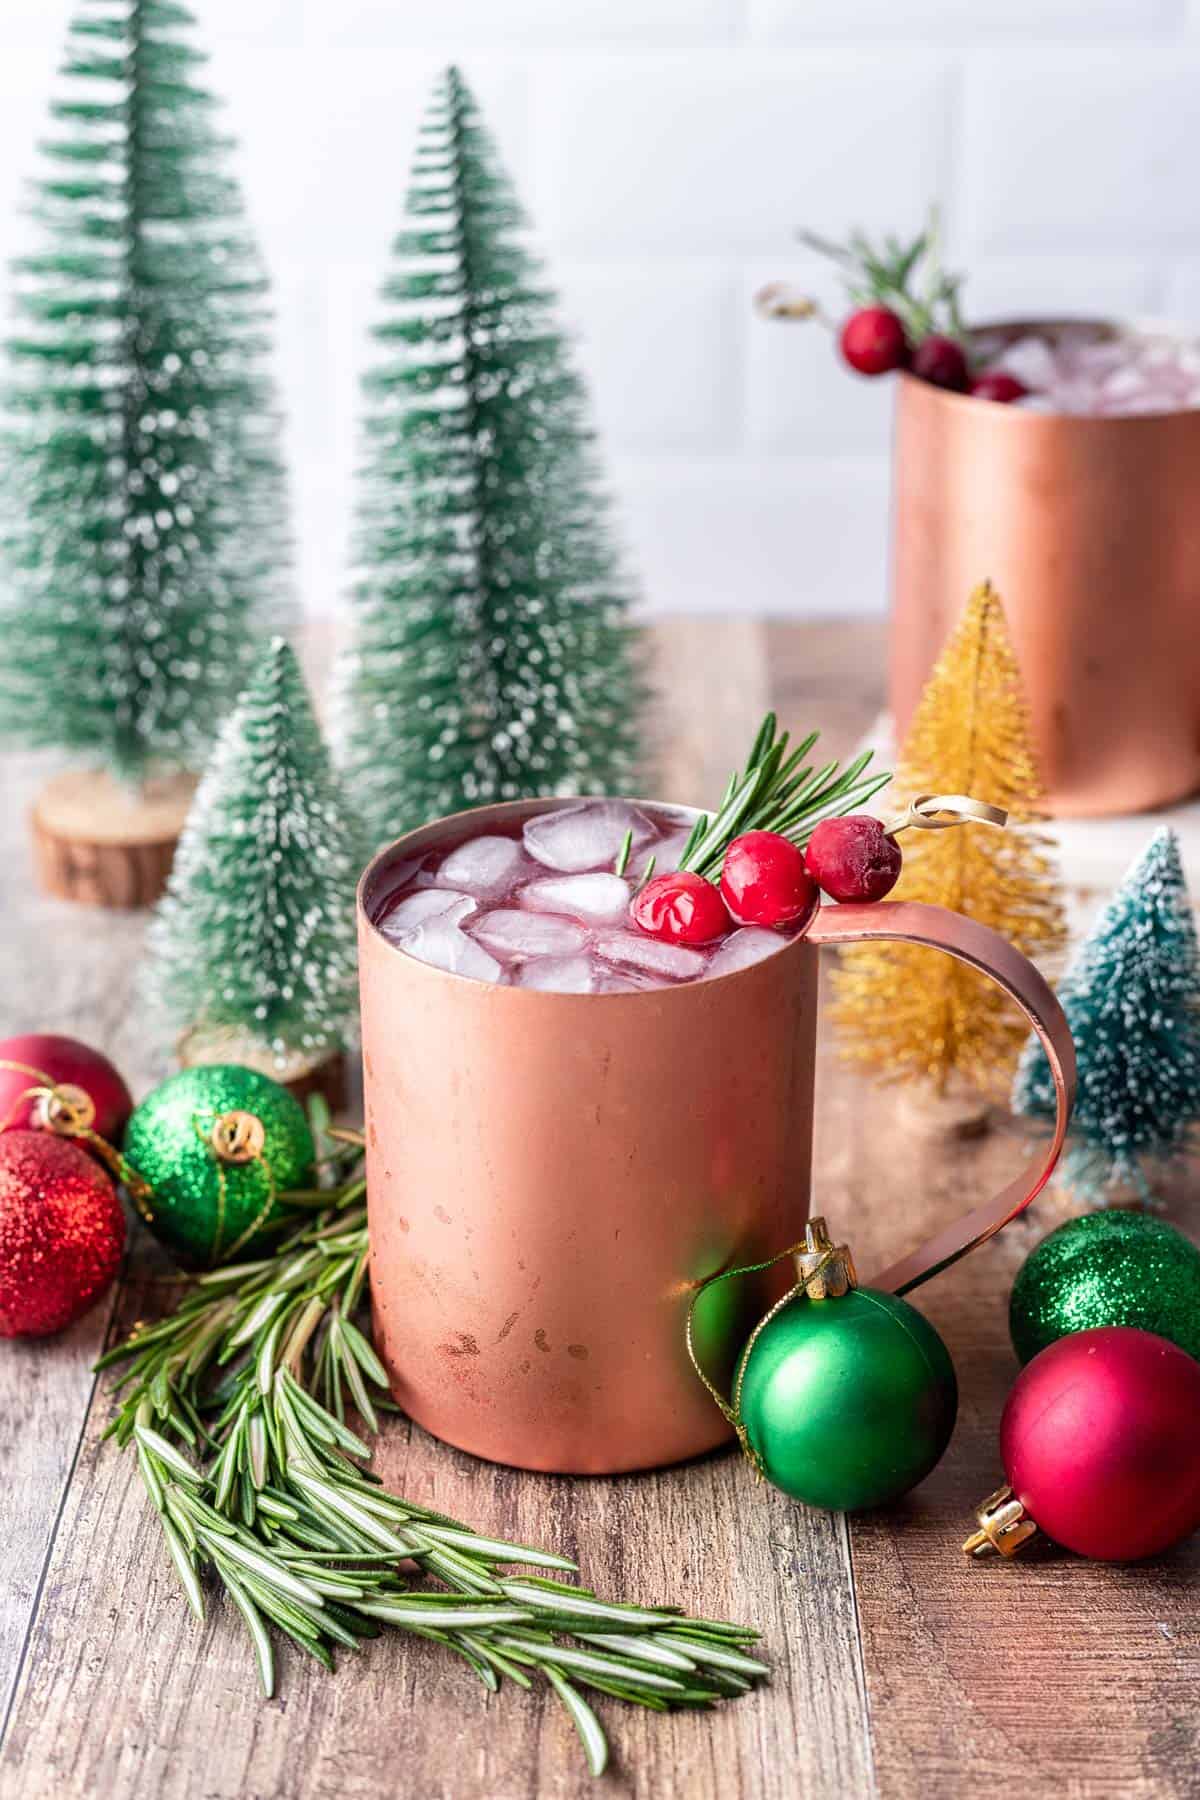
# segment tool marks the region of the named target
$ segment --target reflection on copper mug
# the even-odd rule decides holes
[[[903,903],[821,908],[808,933],[765,960],[726,976],[643,992],[578,996],[477,982],[424,964],[387,940],[373,924],[402,864],[473,827],[504,830],[560,803],[550,800],[493,806],[413,832],[376,856],[359,883],[359,911],[372,1296],[375,1334],[398,1404],[435,1435],[478,1455],[517,1466],[565,1472],[607,1472],[668,1464],[714,1447],[730,1432],[689,1367],[683,1338],[687,1306],[697,1286],[723,1268],[758,1261],[798,1238],[808,1217],[819,945],[882,937],[937,945],[981,968],[1010,992],[1042,1036],[1058,1088],[1058,1126],[1044,1158],[1005,1191],[871,1280],[899,1292],[917,1284],[1017,1214],[1043,1185],[1063,1140],[1075,1071],[1070,1036],[1058,1002],[1030,963],[994,932],[938,908]],[[790,1281],[783,1264],[757,1282],[727,1283],[697,1308],[701,1354],[718,1378],[726,1374],[753,1322]]]
[[[1143,416],[1101,417],[1043,414],[950,392],[904,374],[898,381],[893,480],[892,608],[889,694],[898,740],[902,740],[929,671],[974,588],[988,578],[1002,596],[1026,687],[1052,812],[1080,816],[1139,811],[1168,803],[1200,790],[1200,409]],[[983,327],[990,339],[1056,333],[1078,322],[1060,321]]]

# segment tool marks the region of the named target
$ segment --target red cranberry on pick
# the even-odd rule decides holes
[[[1026,396],[1030,390],[1020,381],[1004,370],[984,371],[971,380],[969,390],[972,396],[1004,404],[1010,404]]]
[[[806,864],[811,875],[829,897],[838,902],[878,901],[891,891],[901,871],[902,853],[896,838],[887,833],[881,821],[865,813],[824,819],[813,830],[806,851]]]
[[[960,344],[954,339],[941,334],[931,334],[919,344],[913,354],[910,367],[913,374],[939,387],[961,392],[968,386],[968,368],[965,354]]]
[[[730,918],[721,895],[713,884],[699,875],[688,871],[675,871],[653,878],[635,896],[631,904],[633,922],[646,934],[666,942],[696,945],[711,942],[725,935],[730,927]]]
[[[804,853],[785,836],[765,830],[752,830],[733,840],[725,855],[721,880],[721,893],[731,913],[741,923],[771,926],[790,924],[807,919],[818,903],[817,885],[806,866]]]
[[[840,331],[839,344],[844,360],[859,373],[870,376],[886,373],[907,365],[909,349],[903,325],[899,317],[887,307],[873,306],[858,309],[846,319]]]

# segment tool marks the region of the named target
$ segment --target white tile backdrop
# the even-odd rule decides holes
[[[192,0],[241,149],[237,169],[278,293],[278,370],[287,414],[301,595],[312,612],[335,609],[342,591],[364,336],[404,191],[416,123],[431,79],[445,60],[459,60],[487,111],[533,218],[591,386],[617,503],[616,519],[649,611],[746,610],[813,614],[877,612],[885,604],[888,390],[844,375],[818,327],[768,325],[752,315],[751,294],[769,277],[794,278],[835,299],[829,275],[797,250],[795,226],[913,229],[934,196],[942,206],[952,257],[970,270],[969,305],[975,315],[1071,308],[1200,316],[1200,0]],[[24,241],[20,209],[69,11],[68,0],[0,0],[0,260]]]

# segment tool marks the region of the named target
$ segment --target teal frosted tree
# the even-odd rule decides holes
[[[531,795],[630,792],[638,766],[639,667],[626,586],[608,534],[580,380],[574,373],[539,266],[522,245],[523,217],[463,79],[453,68],[440,81],[416,152],[405,227],[392,245],[395,263],[382,289],[385,314],[372,333],[381,355],[364,379],[366,450],[357,503],[353,641],[338,670],[338,737],[351,791],[376,842],[460,807]]]
[[[1070,1145],[1063,1167],[1066,1179],[1090,1197],[1100,1199],[1106,1189],[1131,1188],[1145,1203],[1150,1199],[1152,1167],[1183,1148],[1200,1113],[1200,953],[1176,835],[1165,827],[1155,834],[1075,956],[1058,991],[1076,1042],[1080,1077]],[[1014,1086],[1013,1109],[1030,1118],[1053,1118],[1054,1098],[1049,1068],[1034,1038],[1023,1051]]]
[[[192,1059],[252,1062],[285,1077],[339,1049],[352,1033],[357,1007],[354,890],[363,861],[362,827],[345,806],[294,652],[278,638],[265,649],[248,684],[224,725],[182,834],[168,888],[151,926],[146,982],[149,997],[176,1032],[219,1053]]]
[[[33,206],[41,246],[15,263],[17,326],[6,346],[0,550],[8,578],[0,611],[0,735],[27,745],[60,747],[134,785],[160,769],[199,766],[251,654],[254,615],[271,615],[285,549],[282,481],[271,392],[264,370],[267,289],[233,182],[223,171],[228,143],[214,120],[215,101],[197,79],[204,57],[190,42],[191,15],[173,0],[83,0],[74,17],[62,70],[66,92],[54,104]]]

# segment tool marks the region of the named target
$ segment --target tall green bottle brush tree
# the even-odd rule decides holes
[[[67,90],[54,103],[33,210],[42,243],[15,264],[17,326],[6,347],[0,548],[8,573],[0,609],[0,734],[27,746],[53,748],[106,775],[109,785],[87,789],[86,806],[128,806],[137,837],[136,802],[162,774],[199,767],[252,656],[258,626],[274,615],[286,550],[283,485],[273,398],[263,361],[268,346],[266,284],[233,181],[223,172],[230,141],[217,129],[214,98],[197,80],[204,56],[190,41],[191,14],[173,0],[83,0],[73,18],[62,72]]]
[[[338,733],[351,796],[377,842],[463,806],[540,794],[630,791],[636,775],[641,676],[627,588],[608,533],[586,416],[586,396],[555,320],[555,300],[522,240],[523,216],[463,78],[452,68],[442,78],[421,131],[403,229],[393,243],[394,267],[381,290],[387,313],[372,333],[383,354],[364,379],[366,453],[357,506],[354,640],[338,672]]]

